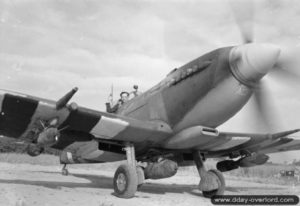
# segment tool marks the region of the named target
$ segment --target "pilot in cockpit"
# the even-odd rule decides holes
[[[129,100],[129,98],[130,94],[128,92],[124,91],[120,93],[120,97],[121,97],[119,101],[120,101],[121,105],[122,105]]]
[[[106,111],[110,113],[116,113],[119,108],[126,102],[129,100],[129,93],[125,91],[124,91],[120,93],[120,98],[114,106],[112,106],[113,102],[111,94],[110,97],[108,98],[110,98],[109,102],[106,103]]]
[[[131,99],[139,95],[141,93],[138,90],[138,86],[136,85],[134,85],[134,91],[130,92],[131,93],[124,91],[120,93],[120,98],[114,106],[112,106],[113,104],[113,92],[109,95],[109,99],[107,103],[106,104],[106,111],[110,113],[116,113],[121,106],[130,99]]]

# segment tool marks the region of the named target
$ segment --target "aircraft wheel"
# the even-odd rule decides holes
[[[223,195],[225,190],[225,180],[223,174],[218,170],[213,169],[208,171],[208,172],[214,173],[218,179],[218,183],[219,185],[218,189],[210,191],[202,191],[202,193],[204,197],[210,198],[216,195]]]
[[[137,166],[136,170],[138,179],[138,183],[137,187],[139,188],[143,185],[145,178],[144,171],[142,167],[138,166]]]
[[[30,144],[29,144],[27,148],[27,154],[33,157],[40,155],[44,150],[44,148],[42,147],[37,146]]]
[[[138,177],[137,173],[136,168],[126,164],[119,166],[115,173],[113,181],[114,190],[116,195],[117,196],[121,198],[132,198],[134,195],[137,189],[138,181]]]
[[[62,169],[62,175],[64,176],[68,176],[69,173],[67,169]]]

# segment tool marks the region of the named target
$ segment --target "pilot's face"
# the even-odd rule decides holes
[[[128,95],[126,94],[122,94],[121,99],[124,103],[125,102],[128,100]]]

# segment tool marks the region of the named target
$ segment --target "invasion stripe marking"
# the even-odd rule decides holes
[[[75,163],[73,157],[72,153],[70,152],[65,153],[67,154],[67,158],[70,162],[70,163],[74,164]]]
[[[22,135],[22,139],[26,141],[31,141],[35,138],[34,131],[33,133],[34,128],[40,128],[41,124],[40,120],[47,121],[51,120],[55,118],[58,119],[59,123],[61,123],[65,121],[70,113],[68,109],[62,109],[58,111],[56,109],[56,103],[51,101],[47,102],[44,100],[39,101],[39,102],[34,114],[31,119],[31,121],[27,129]]]
[[[98,150],[93,151],[88,154],[84,155],[82,155],[82,158],[90,160],[93,159],[99,158],[99,157],[105,152],[100,150],[96,149]]]
[[[62,128],[67,127],[69,131],[70,130],[74,130],[83,132],[87,132],[89,133],[99,121],[101,117],[100,115],[93,113],[92,113],[87,110],[83,108],[79,108],[78,110],[72,111],[64,122],[59,128]]]
[[[2,93],[1,89],[0,91],[0,108],[1,110],[3,102],[5,95],[5,93]],[[1,111],[0,110],[0,115],[1,115]]]
[[[104,116],[103,115],[101,119],[98,123],[92,130],[91,133],[98,137],[100,136],[103,138],[110,139],[114,137],[124,130],[129,126],[129,123],[120,119],[113,118],[109,118]]]
[[[31,121],[32,116],[33,116],[38,105],[38,101],[27,97],[11,95],[12,94],[5,94],[3,99],[1,111],[0,116],[0,132],[1,134],[6,136],[18,138],[19,137],[24,133],[28,126]]]

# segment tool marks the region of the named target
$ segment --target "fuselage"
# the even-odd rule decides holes
[[[40,133],[45,131],[44,124],[56,120],[56,126],[61,132],[62,137],[52,147],[62,150],[74,147],[76,155],[82,159],[94,162],[115,161],[125,157],[112,151],[101,150],[97,141],[106,140],[113,141],[134,142],[137,154],[147,153],[149,149],[162,146],[165,140],[173,137],[181,131],[194,126],[217,127],[225,122],[233,116],[246,104],[253,92],[252,88],[268,71],[272,66],[280,53],[278,49],[265,45],[247,44],[242,46],[221,48],[208,53],[170,72],[165,79],[149,90],[127,102],[117,111],[117,115],[93,110],[87,108],[69,105],[57,109],[57,102],[49,100],[2,90],[0,92],[0,134],[16,138],[23,138],[27,141],[35,143]],[[86,151],[90,151],[87,157],[82,156]],[[90,141],[94,138],[99,140]]]
[[[229,62],[230,53],[233,47],[225,47],[210,52],[169,73],[165,79],[155,86],[142,94],[134,98],[121,107],[117,114],[137,120],[161,122],[169,126],[172,130],[174,134],[184,129],[198,125],[209,127],[217,127],[225,122],[239,111],[248,100],[252,93],[251,88],[244,85],[234,76]],[[102,117],[106,116],[110,117],[110,114],[96,111],[81,107],[80,112],[71,112],[66,108],[56,110],[56,102],[49,100],[7,91],[1,91],[0,98],[1,113],[0,120],[0,134],[17,138],[20,136],[31,138],[32,128],[41,127],[40,121],[48,120],[57,117],[59,128],[66,126],[71,130],[78,130],[82,132],[92,133],[97,130],[97,124]]]
[[[252,89],[244,84],[240,83],[232,73],[229,62],[229,55],[232,47],[227,47],[212,51],[171,72],[165,79],[148,91],[130,101],[120,109],[119,113],[137,119],[155,121],[159,120],[169,124],[175,133],[182,130],[193,126],[200,125],[208,127],[216,127],[224,123],[238,112],[246,103],[249,99],[252,93]]]

